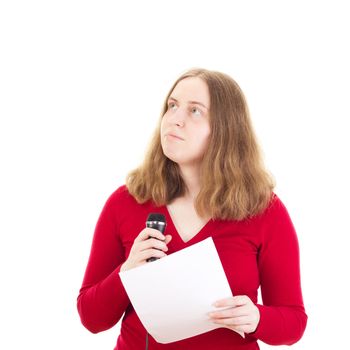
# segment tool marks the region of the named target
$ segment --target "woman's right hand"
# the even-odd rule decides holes
[[[152,257],[159,258],[165,257],[168,254],[164,253],[168,250],[167,245],[171,240],[173,236],[169,235],[164,236],[159,230],[145,227],[136,238],[130,251],[128,258],[125,262],[121,267],[120,271],[125,271],[136,267],[145,264],[147,260]]]

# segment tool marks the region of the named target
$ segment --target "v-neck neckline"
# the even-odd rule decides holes
[[[175,225],[175,224],[169,210],[168,209],[167,205],[164,205],[164,209],[166,214],[168,218],[167,224],[171,226],[174,231],[179,239],[181,243],[181,244],[185,245],[190,244],[199,237],[203,235],[203,231],[206,231],[208,226],[213,222],[212,218],[209,219],[199,230],[196,234],[192,236],[189,240],[185,241],[183,239]]]

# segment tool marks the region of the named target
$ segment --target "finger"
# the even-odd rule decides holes
[[[158,230],[151,228],[147,228],[143,229],[137,237],[136,236],[135,242],[139,242],[149,239],[147,238],[153,237],[163,241],[165,240],[165,236]]]
[[[156,249],[150,249],[140,252],[139,257],[140,262],[144,263],[147,260],[152,257],[159,258],[159,259],[164,257],[168,255],[163,252],[163,251]]]
[[[227,298],[216,301],[213,305],[216,307],[232,306],[231,307],[239,306],[247,304],[250,300],[250,298],[244,295],[240,296],[231,297]]]
[[[151,239],[148,239],[139,243],[138,245],[139,247],[139,251],[141,251],[154,248],[155,249],[163,250],[164,251],[168,251],[168,247],[167,246],[164,242],[154,238],[149,238]]]
[[[172,236],[170,235],[166,235],[165,238],[165,244],[170,244],[168,243],[172,240]]]
[[[232,307],[222,310],[215,311],[208,314],[210,318],[234,318],[243,316],[247,316],[249,314],[249,310],[243,306],[244,307]]]
[[[213,319],[212,322],[219,324],[233,326],[238,326],[249,325],[250,323],[249,317],[245,316],[241,316],[243,317],[229,318],[227,318]]]
[[[248,333],[252,332],[252,327],[249,325],[245,325],[231,326],[223,325],[224,328],[229,328],[227,329],[233,330],[240,333]]]

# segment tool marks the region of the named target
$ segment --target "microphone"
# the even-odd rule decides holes
[[[150,213],[148,216],[146,223],[146,227],[151,228],[158,230],[159,230],[163,235],[166,227],[166,220],[164,215],[163,214],[155,213]],[[159,258],[153,257],[150,258],[145,261],[150,262],[157,260]]]
[[[148,216],[146,223],[146,227],[155,229],[159,230],[163,235],[166,227],[166,220],[164,215],[163,214],[155,213],[150,213]],[[146,350],[148,350],[148,342],[149,344],[148,335],[148,331],[146,334]],[[150,258],[145,261],[147,262],[151,262],[156,260],[159,258],[153,257]]]

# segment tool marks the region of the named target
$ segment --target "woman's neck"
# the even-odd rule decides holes
[[[184,196],[185,199],[194,201],[198,194],[200,190],[199,175],[199,169],[198,167],[190,166],[184,167],[186,166],[180,166],[180,168],[181,174],[186,186],[186,192]]]

